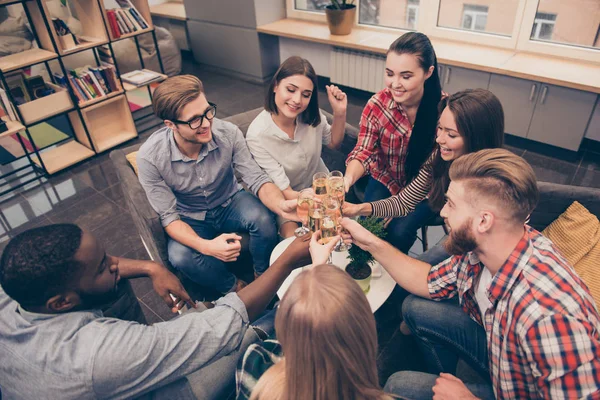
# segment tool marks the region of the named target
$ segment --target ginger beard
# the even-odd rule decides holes
[[[444,243],[445,250],[452,255],[463,255],[476,249],[477,247],[477,242],[470,228],[474,218],[468,218],[461,226],[456,229],[451,229],[448,239]]]

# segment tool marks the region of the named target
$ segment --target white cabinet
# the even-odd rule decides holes
[[[490,81],[489,90],[499,98],[503,106],[505,117],[505,129],[507,133],[574,151],[578,150],[596,101],[597,95],[593,93],[500,75],[493,75]]]
[[[440,75],[440,82],[444,91],[450,94],[452,94],[462,90],[480,88],[487,89],[488,87],[491,73],[458,67],[440,64],[438,67]]]
[[[502,104],[505,117],[505,132],[514,135],[522,137],[527,137],[529,127],[533,114],[538,93],[541,85],[539,83],[507,76],[493,74],[490,80],[489,90],[497,96]]]
[[[580,145],[593,110],[596,100],[596,94],[542,83],[538,99],[529,130],[528,138],[534,140],[571,150],[577,151]]]
[[[599,98],[596,102],[596,106],[593,114],[586,131],[585,138],[592,139],[590,140],[600,141],[600,95]]]

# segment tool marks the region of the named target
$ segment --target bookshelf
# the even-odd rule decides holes
[[[11,186],[8,190],[3,190],[2,181],[10,182],[8,174],[0,176],[0,195],[37,179],[55,173],[137,137],[137,133],[126,95],[127,91],[140,88],[120,81],[118,60],[114,58],[113,42],[129,38],[135,41],[141,66],[145,68],[137,37],[143,34],[151,34],[159,61],[161,78],[166,79],[151,18],[148,0],[117,0],[116,5],[124,5],[123,10],[134,9],[143,20],[137,23],[137,30],[117,36],[113,34],[107,15],[108,10],[114,10],[115,0],[77,0],[69,3],[81,25],[81,32],[73,35],[52,17],[49,0],[0,0],[0,7],[21,3],[38,47],[0,58],[0,82],[3,88],[10,88],[6,77],[32,65],[44,64],[49,78],[44,82],[46,87],[54,89],[54,93],[22,103],[16,103],[11,91],[7,90],[8,99],[13,105],[18,121],[8,121],[8,116],[1,118],[7,122],[8,131],[0,132],[0,137],[13,136],[20,142],[32,170],[30,179],[25,181],[19,176],[20,184]],[[73,134],[72,138],[65,139],[44,149],[38,149],[29,130],[31,126],[44,122],[58,115],[65,115]],[[66,68],[63,58],[84,51],[91,51],[96,63],[94,67],[83,65],[74,72]],[[80,78],[87,74],[96,76],[88,79],[90,90],[82,90],[82,81],[77,87],[71,83],[70,77]],[[102,56],[101,47],[111,55],[113,66],[101,62]],[[110,86],[105,68],[114,68]],[[25,146],[25,138],[31,146]],[[142,23],[147,26],[141,30]],[[113,5],[108,9],[106,4]]]

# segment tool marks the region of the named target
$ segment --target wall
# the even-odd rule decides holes
[[[241,79],[259,83],[268,81],[279,65],[279,51],[278,38],[273,36],[258,34],[255,29],[259,25],[269,23],[285,18],[285,2],[281,0],[184,0],[187,18],[187,24],[189,36],[189,43],[196,61],[226,71]]]

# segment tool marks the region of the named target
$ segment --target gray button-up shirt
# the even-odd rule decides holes
[[[62,314],[40,314],[25,311],[0,288],[0,383],[3,399],[122,399],[142,396],[155,399],[172,399],[175,391],[178,398],[194,398],[190,388],[186,394],[184,377],[237,349],[241,343],[248,326],[248,316],[245,306],[236,294],[230,294],[217,301],[215,308],[200,312],[189,312],[173,320],[148,326],[112,318],[104,318],[100,310],[73,312]]]
[[[219,206],[227,206],[232,196],[241,189],[234,173],[234,169],[241,176],[248,189],[256,195],[263,184],[271,181],[252,158],[240,129],[233,124],[214,118],[212,126],[212,140],[203,146],[197,160],[193,160],[181,153],[175,142],[172,129],[166,127],[154,132],[140,148],[137,157],[140,181],[153,208],[160,216],[164,228],[182,215],[198,220],[204,220],[206,211]]]

